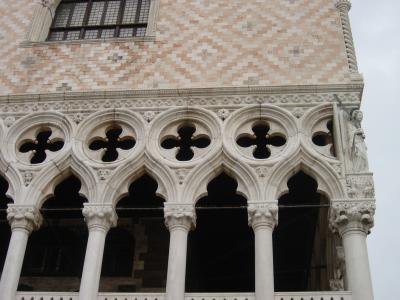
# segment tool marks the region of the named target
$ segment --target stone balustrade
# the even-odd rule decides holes
[[[275,293],[275,300],[352,300],[352,292],[296,292],[294,293]],[[254,300],[254,293],[187,293],[185,296],[185,300]],[[78,293],[67,293],[57,292],[53,293],[41,292],[18,292],[17,295],[16,300],[78,300]],[[164,293],[131,293],[127,294],[123,293],[100,293],[97,300],[164,300]]]

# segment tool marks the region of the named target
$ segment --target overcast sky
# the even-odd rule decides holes
[[[370,168],[374,173],[377,203],[377,210],[375,220],[375,225],[368,239],[370,258],[376,300],[399,300],[400,274],[400,149],[400,0],[352,0],[353,7],[350,13],[360,72],[364,75],[365,87],[362,108],[365,117],[363,125],[367,136],[367,143],[369,152]]]

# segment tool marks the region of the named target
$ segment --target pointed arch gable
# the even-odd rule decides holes
[[[41,207],[44,202],[51,197],[52,197],[56,186],[69,176],[74,175],[81,181],[81,188],[79,193],[90,202],[95,202],[97,198],[97,191],[96,187],[97,183],[96,177],[91,169],[72,155],[69,156],[58,163],[52,163],[37,175],[32,181],[26,194],[26,204],[32,204]]]
[[[211,161],[205,164],[203,164],[188,176],[185,185],[184,190],[181,197],[180,202],[185,202],[196,203],[201,198],[207,194],[207,187],[211,180],[212,180],[223,172],[235,179],[237,182],[237,192],[249,201],[255,201],[260,199],[260,190],[254,172],[247,166],[231,159],[222,153],[217,156]]]
[[[265,186],[265,194],[268,199],[277,199],[288,191],[288,187],[287,184],[290,178],[300,171],[302,171],[316,180],[318,184],[318,192],[325,194],[330,200],[335,199],[343,199],[345,196],[345,192],[339,176],[328,163],[324,162],[305,151],[303,146],[300,146],[296,153],[295,153],[288,159],[281,162],[277,165],[269,178],[267,183]]]
[[[20,195],[21,195],[23,189],[20,187],[23,187],[23,180],[20,173],[16,170],[12,164],[7,164],[2,160],[4,159],[0,159],[0,176],[1,176],[8,182],[9,186],[7,191],[6,194],[7,197],[12,199],[15,204],[22,204],[20,203],[19,203],[21,199]]]
[[[136,180],[145,174],[147,174],[155,179],[158,185],[156,193],[159,196],[163,198],[167,201],[175,201],[177,193],[173,177],[169,170],[164,166],[151,159],[148,155],[143,155],[142,157],[117,169],[108,183],[101,199],[102,203],[111,203],[115,206],[119,201],[128,194],[130,185]]]

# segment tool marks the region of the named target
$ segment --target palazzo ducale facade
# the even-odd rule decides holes
[[[5,1],[1,4],[3,20],[0,24],[0,67],[0,176],[0,298],[6,300],[93,300],[97,299],[176,300],[285,300],[294,299],[373,300],[366,240],[374,224],[375,202],[373,176],[369,168],[360,107],[364,83],[357,66],[348,15],[351,6],[348,0],[284,1],[263,1],[75,0]],[[6,31],[14,18],[18,21],[13,29],[17,37]]]

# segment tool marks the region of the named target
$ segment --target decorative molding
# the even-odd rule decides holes
[[[168,203],[165,203],[164,211],[165,221],[166,225],[170,231],[178,229],[183,229],[188,231],[196,226],[196,215],[195,208],[193,204]]]
[[[360,231],[368,234],[370,230],[374,224],[374,216],[376,207],[374,200],[334,200],[332,204],[330,212],[330,226],[333,231],[338,233],[342,236],[349,232],[356,231]]]
[[[335,95],[339,95],[343,105],[358,108],[360,104],[363,84],[355,84],[353,85],[334,85],[300,86],[264,87],[202,89],[166,90],[139,90],[92,92],[73,92],[38,94],[6,95],[0,96],[0,115],[6,117],[10,115],[18,116],[41,111],[56,111],[70,114],[72,116],[78,113],[88,113],[110,108],[121,108],[151,111],[158,111],[163,108],[188,106],[221,107],[225,109],[241,107],[251,105],[270,104],[287,107],[310,107],[320,104],[337,102]]]
[[[118,218],[114,208],[112,205],[98,204],[89,204],[85,203],[82,212],[88,227],[89,231],[99,229],[104,231],[108,231],[111,227],[115,227],[117,224],[117,220]]]
[[[43,220],[41,214],[38,209],[34,206],[24,205],[9,204],[7,211],[7,219],[11,226],[12,230],[19,229],[27,230],[29,233],[40,228]]]
[[[249,226],[253,227],[255,231],[258,227],[265,226],[269,227],[273,229],[278,223],[278,201],[266,201],[264,202],[248,202],[248,220]]]

